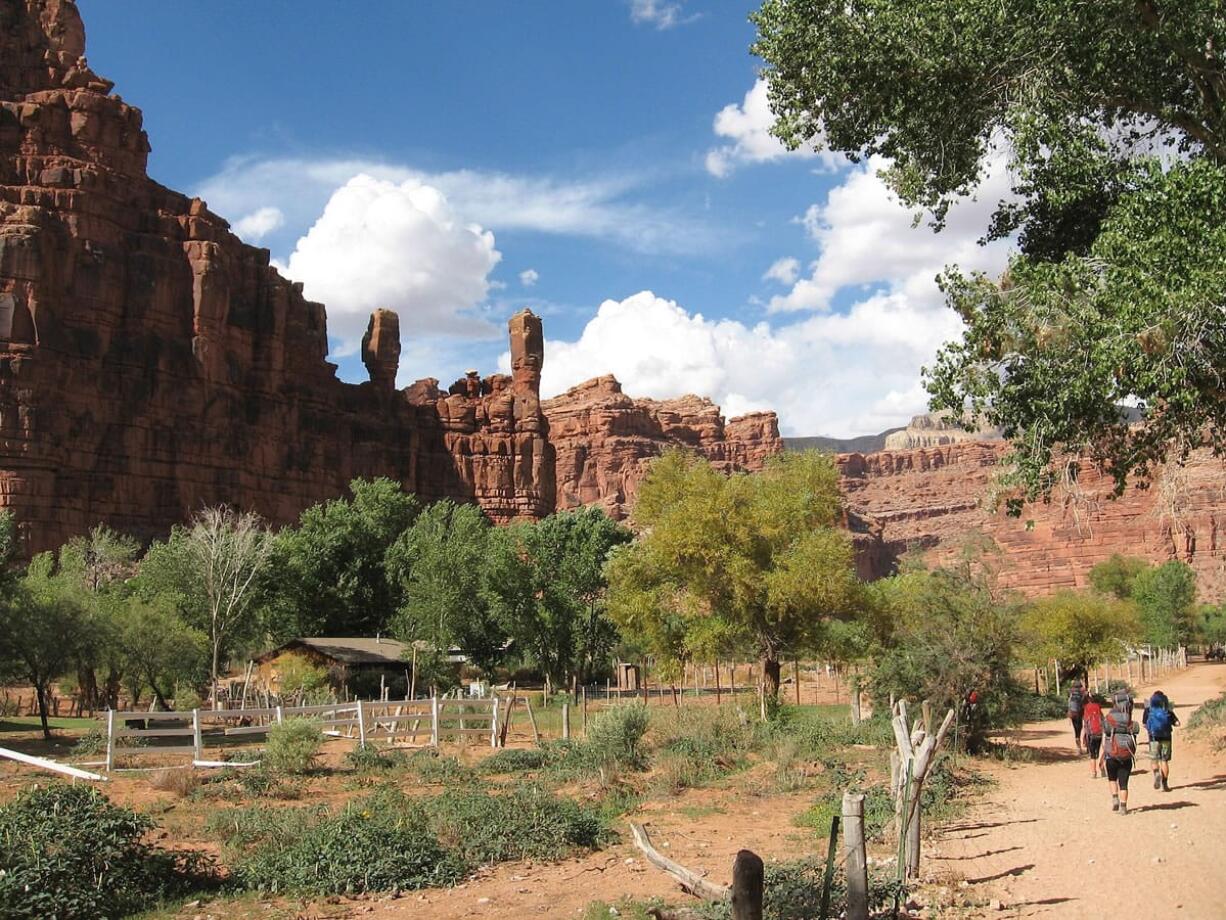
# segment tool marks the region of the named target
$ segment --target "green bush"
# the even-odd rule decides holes
[[[234,878],[245,887],[261,891],[307,895],[359,894],[368,892],[412,889],[456,884],[469,868],[459,856],[446,850],[428,828],[423,814],[416,810],[394,813],[376,813],[355,804],[344,809],[340,814],[295,827],[292,834],[281,831],[269,837],[234,866]]]
[[[371,744],[364,747],[356,747],[347,753],[346,760],[350,767],[360,773],[384,772],[405,766],[408,759],[403,751],[393,750],[382,750]]]
[[[478,781],[474,771],[454,757],[440,754],[436,749],[421,749],[412,753],[405,758],[404,767],[423,784],[439,784],[446,785],[462,783],[473,783]]]
[[[1195,710],[1189,718],[1187,725],[1189,730],[1195,730],[1226,726],[1226,692],[1214,699],[1207,701]]]
[[[213,812],[205,823],[206,833],[222,842],[229,850],[240,851],[267,841],[291,840],[328,817],[328,809],[324,806],[306,808],[284,807],[272,807],[265,805],[254,805]]]
[[[507,748],[497,752],[481,761],[478,768],[482,773],[497,774],[541,770],[550,763],[550,752],[545,749],[511,749]]]
[[[320,725],[317,721],[298,718],[292,718],[270,727],[263,757],[263,766],[272,772],[299,775],[307,773],[314,767],[323,741]]]
[[[91,756],[103,754],[107,751],[108,737],[106,732],[95,727],[84,734],[74,745],[72,751],[74,756]]]
[[[13,802],[0,807],[0,917],[4,920],[78,920],[123,916],[149,908],[166,899],[180,896],[212,882],[211,866],[200,853],[169,852],[144,841],[155,825],[151,818],[115,804],[91,787],[54,785],[22,792]]]
[[[595,716],[590,723],[586,738],[581,747],[593,763],[611,763],[634,769],[641,769],[646,763],[643,739],[649,725],[648,708],[639,702],[618,705]]]
[[[1018,722],[1033,722],[1067,718],[1068,703],[1066,695],[1037,694],[1030,690],[1018,691],[1010,702],[1009,711],[1012,718]]]
[[[450,790],[426,803],[431,825],[441,839],[473,865],[528,858],[552,859],[562,857],[576,848],[591,849],[598,847],[607,837],[607,830],[598,813],[568,798],[557,796],[537,785],[518,785],[506,793],[494,795],[468,788]]]

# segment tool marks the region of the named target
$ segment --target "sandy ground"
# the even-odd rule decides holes
[[[943,830],[927,848],[928,866],[937,861],[968,882],[968,887],[986,901],[999,900],[1002,909],[989,912],[995,916],[1081,918],[1100,918],[1132,914],[1151,920],[1169,918],[1225,918],[1226,909],[1226,753],[1214,753],[1206,742],[1189,741],[1176,729],[1169,793],[1154,790],[1144,749],[1131,779],[1128,816],[1113,814],[1107,780],[1090,778],[1088,759],[1077,758],[1068,721],[1029,724],[1010,734],[1013,742],[1036,751],[1035,763],[992,769],[999,784],[964,819]],[[1226,689],[1226,664],[1197,664],[1161,683],[1184,723],[1198,705]]]

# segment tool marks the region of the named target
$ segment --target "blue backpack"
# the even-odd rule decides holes
[[[1149,735],[1153,738],[1163,740],[1171,736],[1173,721],[1172,711],[1164,706],[1151,706],[1146,721],[1146,727]]]

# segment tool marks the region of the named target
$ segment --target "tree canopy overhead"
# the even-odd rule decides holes
[[[1226,19],[1219,0],[853,0],[767,0],[753,18],[760,32],[753,50],[765,60],[776,133],[791,146],[816,142],[858,158],[886,157],[885,178],[906,205],[929,210],[939,228],[954,200],[974,193],[994,162],[1008,163],[1013,195],[999,204],[984,238],[1015,237],[1020,249],[1002,280],[948,272],[944,280],[949,301],[967,323],[963,340],[944,349],[929,376],[934,408],[977,410],[1015,442],[1017,479],[1027,498],[1044,494],[1065,474],[1077,472],[1065,457],[1083,454],[1110,471],[1120,490],[1130,476],[1147,477],[1156,463],[1206,443],[1226,453],[1226,231],[1220,218],[1226,199]],[[1139,406],[1145,422],[1131,427],[1118,409],[1122,402]]]

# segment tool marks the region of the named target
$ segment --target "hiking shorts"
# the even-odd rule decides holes
[[[1089,736],[1087,740],[1087,751],[1091,760],[1097,760],[1101,751],[1102,743],[1102,735],[1096,736]]]
[[[1121,790],[1127,790],[1133,763],[1133,759],[1123,760],[1118,760],[1111,758],[1105,758],[1105,764],[1108,780],[1116,782]]]
[[[1169,762],[1172,757],[1172,739],[1159,739],[1149,739],[1149,755],[1152,762]]]

